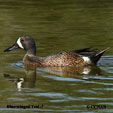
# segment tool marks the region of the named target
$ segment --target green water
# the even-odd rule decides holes
[[[0,0],[0,65],[0,112],[5,113],[7,112],[10,113],[19,111],[23,113],[31,113],[43,112],[48,113],[52,112],[59,113],[73,113],[77,112],[88,113],[90,112],[93,113],[97,112],[102,113],[113,112],[113,46],[113,1],[111,0],[18,0],[11,0],[3,1],[5,0]],[[37,48],[37,56],[46,56],[58,52],[66,50],[71,50],[84,48],[91,47],[100,49],[104,49],[108,47],[111,47],[103,56],[98,63],[98,65],[93,67],[88,67],[76,69],[60,68],[50,68],[46,69],[40,68],[27,68],[23,67],[22,60],[24,56],[25,52],[24,50],[16,50],[6,53],[2,51],[13,44],[19,36],[23,36],[24,35],[32,36],[36,42]],[[20,105],[25,106],[30,105],[34,105],[41,106],[38,108],[28,108],[24,109],[20,108],[7,108],[7,105]],[[106,105],[106,109],[88,109],[86,105]]]

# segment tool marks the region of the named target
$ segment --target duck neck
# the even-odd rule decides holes
[[[27,53],[25,54],[32,56],[36,56],[36,49],[31,49],[27,50]]]

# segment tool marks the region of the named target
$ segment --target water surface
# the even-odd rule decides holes
[[[20,111],[24,113],[33,112],[43,112],[47,113],[54,112],[71,113],[80,112],[89,113],[100,112],[104,113],[109,112],[113,113],[113,50],[112,46],[113,42],[113,1],[111,0],[108,1],[104,0],[96,1],[98,0],[66,0],[56,0],[52,1],[48,0],[39,1],[33,0],[23,0],[19,1],[13,0],[9,0],[5,1],[1,0],[0,3],[0,61],[0,101],[0,111],[3,113],[9,112],[7,113]],[[111,47],[103,56],[99,61],[97,66],[91,67],[90,66],[82,68],[44,68],[32,68],[24,67],[21,61],[25,53],[25,50],[15,50],[8,53],[4,53],[3,50],[13,44],[18,37],[24,35],[28,35],[33,37],[36,42],[37,48],[37,55],[42,56],[46,56],[58,52],[66,50],[71,50],[84,48],[88,47],[92,47],[100,49],[104,49],[108,47]],[[25,106],[30,105],[40,105],[40,109],[38,108],[29,109],[11,108],[7,108],[7,105],[21,105]],[[106,109],[88,109],[86,105],[106,105]]]

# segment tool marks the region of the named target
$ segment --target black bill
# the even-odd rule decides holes
[[[18,48],[20,47],[16,44],[13,44],[12,46],[4,50],[4,52],[7,52]]]

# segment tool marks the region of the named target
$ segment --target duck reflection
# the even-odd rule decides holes
[[[36,67],[25,67],[26,71],[25,70],[25,75],[23,85],[24,88],[31,88],[35,87],[36,77]]]
[[[38,67],[38,68],[31,66],[24,66],[25,70],[25,74],[23,74],[23,76],[19,78],[18,76],[18,78],[10,75],[8,74],[4,74],[4,77],[13,82],[16,83],[18,90],[19,91],[21,91],[22,88],[33,88],[35,87],[36,79],[36,71],[38,71],[51,74],[54,75],[65,77],[70,78],[82,79],[86,80],[90,80],[91,78],[90,79],[86,77],[83,76],[86,75],[90,75],[88,76],[92,75],[90,76],[95,75],[101,75],[101,71],[99,67],[97,66],[93,66],[77,67],[46,67],[42,68]]]
[[[97,66],[85,66],[81,67],[77,66],[78,67],[51,67],[41,68],[37,68],[38,71],[41,71],[52,74],[64,77],[75,78],[80,78],[80,75],[101,75],[101,69]]]
[[[31,88],[35,87],[36,77],[36,68],[34,67],[30,68],[32,67],[25,67],[25,74],[23,74],[23,76],[19,78],[17,77],[12,76],[14,75],[4,74],[4,77],[13,82],[17,85],[18,92],[19,91],[21,91],[23,87],[24,88]]]

